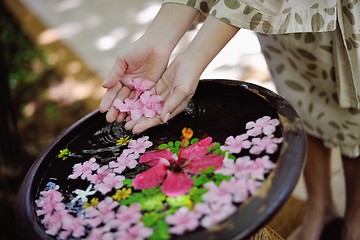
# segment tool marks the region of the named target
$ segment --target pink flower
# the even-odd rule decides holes
[[[195,144],[189,146],[186,148],[180,150],[179,157],[171,153],[169,149],[160,150],[156,150],[144,153],[140,158],[139,163],[144,163],[153,167],[137,175],[133,182],[133,186],[138,189],[147,189],[156,187],[162,183],[162,192],[168,196],[177,196],[188,192],[192,185],[193,181],[189,174],[198,174],[200,168],[204,170],[211,166],[215,167],[215,169],[219,169],[222,165],[222,156],[209,153],[208,147],[212,146],[210,137],[208,137]]]
[[[145,152],[147,148],[151,147],[153,144],[152,142],[148,140],[149,138],[148,136],[144,136],[140,138],[139,138],[136,140],[131,140],[128,145],[128,149],[136,155],[138,155]]]
[[[62,221],[62,227],[63,231],[59,234],[59,238],[62,239],[67,239],[71,236],[76,237],[74,238],[79,238],[85,235],[85,228],[86,222],[85,224],[84,216],[82,215],[75,217],[69,214],[64,217]]]
[[[110,197],[107,197],[99,203],[96,208],[91,206],[92,207],[85,208],[85,214],[88,219],[87,218],[87,223],[89,223],[92,227],[96,227],[100,225],[102,223],[106,223],[110,221],[115,218],[115,212],[113,209],[120,205],[119,204],[119,203],[115,201]]]
[[[140,78],[135,78],[130,81],[130,85],[132,85],[136,91],[136,98],[140,96],[143,92],[150,89],[154,84],[152,81]]]
[[[247,141],[248,135],[246,134],[242,134],[235,137],[235,138],[232,136],[228,137],[225,142],[225,146],[221,146],[220,149],[224,151],[228,151],[231,153],[240,153],[242,149],[249,149],[251,145],[250,141],[248,139]]]
[[[57,211],[63,210],[65,209],[65,205],[66,204],[62,203],[63,198],[63,195],[58,191],[59,187],[57,184],[55,187],[46,191],[44,191],[40,192],[40,197],[35,202],[38,208],[36,212],[37,216],[43,216],[41,215],[51,214]]]
[[[126,98],[124,101],[117,99],[114,101],[113,106],[121,112],[129,114],[131,119],[134,120],[138,120],[143,114],[141,109],[143,104],[139,100],[135,99]]]
[[[111,173],[112,173],[112,170],[107,167],[109,166],[105,165],[97,169],[96,173],[90,176],[88,176],[88,180],[92,183],[96,185],[97,184],[101,183],[105,177]]]
[[[208,228],[224,220],[236,211],[236,207],[233,204],[229,203],[225,204],[217,203],[197,203],[194,208],[194,210],[198,213],[199,213],[205,216],[201,219],[201,226]]]
[[[77,179],[75,178],[81,177],[83,180],[87,178],[91,175],[93,171],[97,170],[99,168],[99,164],[96,163],[96,159],[94,158],[92,158],[87,161],[83,162],[83,164],[78,163],[73,166],[73,173],[67,177],[71,179]]]
[[[249,152],[252,154],[258,155],[259,154],[263,151],[265,150],[265,152],[271,154],[275,153],[278,148],[278,144],[282,142],[282,138],[273,138],[275,137],[271,134],[272,135],[268,135],[262,138],[253,138],[252,141],[253,146],[251,148]]]
[[[227,181],[222,181],[218,187],[214,182],[211,181],[204,184],[204,187],[209,190],[202,197],[205,202],[207,202],[226,203],[227,204],[232,202],[232,192],[234,191],[234,187],[233,182]]]
[[[141,240],[146,239],[152,235],[153,231],[151,228],[145,227],[143,223],[142,222],[138,222],[138,223],[131,227],[126,230],[120,231],[119,231],[116,233],[115,234],[116,239],[127,240]]]
[[[223,167],[215,171],[215,173],[217,173],[229,176],[235,176],[237,179],[249,177],[250,173],[249,169],[253,162],[248,155],[243,157],[240,157],[235,160],[230,159],[226,158],[224,160]]]
[[[56,211],[52,214],[48,214],[44,215],[44,219],[40,222],[44,225],[47,234],[54,236],[58,233],[61,228],[63,220],[69,213],[68,214],[68,210],[64,210],[60,211]]]
[[[261,180],[265,179],[264,178],[264,175],[271,169],[275,167],[275,164],[269,160],[269,156],[265,155],[264,157],[258,158],[253,162],[249,168],[251,177]]]
[[[199,219],[201,215],[189,210],[187,207],[181,207],[175,214],[166,216],[165,220],[169,225],[173,225],[173,226],[169,228],[169,233],[181,235],[182,234],[187,230],[191,231],[195,229],[199,226]]]
[[[147,91],[142,94],[141,94],[139,98],[140,100],[143,104],[142,110],[143,114],[146,118],[151,118],[155,116],[155,114],[159,114],[163,106],[161,102],[162,98],[160,95],[156,95],[151,93],[150,91]]]
[[[135,204],[132,204],[128,207],[123,205],[122,207],[121,205],[117,211],[116,217],[120,220],[122,229],[126,229],[127,228],[133,224],[137,223],[142,217],[141,210],[141,205],[137,203],[133,203]]]
[[[111,173],[104,177],[104,178],[102,182],[96,185],[95,184],[95,189],[99,191],[104,195],[112,190],[113,188],[118,189],[122,187],[123,185],[123,181],[125,178],[125,177],[121,175],[116,175],[115,173]]]
[[[268,135],[272,134],[276,130],[276,126],[280,124],[279,120],[275,119],[272,119],[268,116],[264,116],[264,117],[257,119],[256,122],[251,121],[247,123],[245,128],[248,129],[247,134],[251,136],[257,136],[263,133],[263,134]]]
[[[129,151],[125,151],[125,149],[122,154],[118,157],[116,161],[113,161],[109,163],[109,167],[112,168],[113,168],[113,172],[120,174],[126,169],[126,167],[130,168],[131,169],[135,168],[138,163],[136,160],[138,159],[138,155],[134,153],[135,154],[128,154]]]

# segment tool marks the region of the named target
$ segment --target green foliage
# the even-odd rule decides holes
[[[191,195],[191,199],[192,199],[194,204],[198,203],[202,203],[203,202],[202,195],[206,193],[207,191],[208,190],[204,188],[192,187],[189,192],[190,197]]]
[[[159,211],[164,207],[163,202],[166,198],[166,194],[165,196],[161,191],[160,187],[156,187],[158,188],[148,189],[142,190],[141,192],[137,192],[132,194],[126,199],[120,201],[121,206],[122,205],[129,205],[133,203],[137,203],[141,204],[142,210],[147,211]]]

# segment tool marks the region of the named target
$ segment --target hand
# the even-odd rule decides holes
[[[142,118],[136,121],[130,121],[126,123],[125,128],[130,129],[135,133],[138,133],[144,131],[149,128],[166,122],[184,110],[190,100],[194,94],[198,84],[201,72],[202,72],[200,67],[184,54],[179,54],[165,71],[160,80],[155,84],[155,92],[162,97],[164,104],[161,115],[158,115],[153,118],[147,118],[149,119]]]
[[[118,57],[108,78],[103,85],[107,90],[100,104],[99,111],[104,112],[108,111],[106,116],[107,122],[114,122],[112,121],[122,122],[127,115],[119,112],[112,104],[115,99],[123,99],[133,96],[132,87],[130,81],[135,78],[142,78],[155,82],[160,78],[168,63],[170,52],[165,49],[157,47],[157,45],[144,37],[135,42],[123,51]]]

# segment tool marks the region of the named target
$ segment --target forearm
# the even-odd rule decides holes
[[[203,25],[197,34],[183,54],[188,59],[193,63],[197,65],[197,69],[199,70],[199,74],[201,74],[207,66],[215,57],[221,50],[232,38],[240,29],[236,27],[223,22],[220,20],[210,15],[208,16]]]
[[[166,3],[161,6],[161,8],[149,27],[145,33],[143,37],[148,40],[152,41],[159,46],[168,50],[171,52],[199,14],[199,11],[191,7],[185,5],[173,3]]]

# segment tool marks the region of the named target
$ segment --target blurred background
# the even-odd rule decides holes
[[[117,55],[123,47],[136,40],[146,29],[162,4],[160,0],[138,0],[134,1],[118,0],[1,0],[0,5],[0,63],[1,69],[0,104],[2,112],[0,118],[0,239],[17,239],[16,234],[14,214],[17,191],[26,172],[37,157],[62,131],[89,113],[97,109],[104,91],[101,85],[112,67]],[[227,45],[211,63],[201,77],[241,80],[255,83],[274,91],[275,89],[255,34],[242,29]],[[305,211],[304,199],[307,197],[301,180],[292,197],[270,224],[281,236],[287,237],[299,226]],[[172,57],[183,50],[191,40],[199,28],[199,24],[194,24],[181,40]],[[338,166],[334,168],[334,174],[339,175],[341,171]]]

